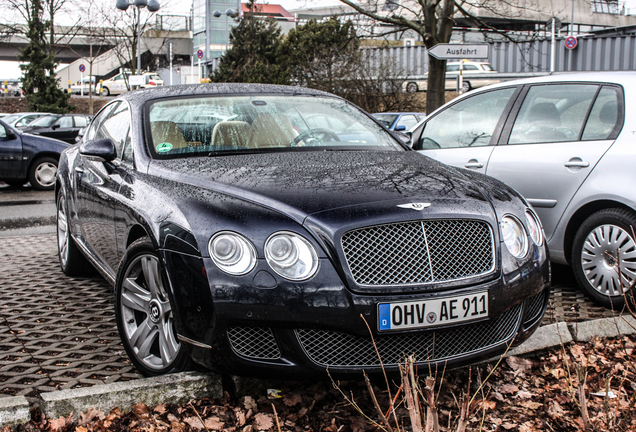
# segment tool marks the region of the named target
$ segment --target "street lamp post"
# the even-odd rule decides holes
[[[235,18],[238,16],[238,12],[230,8],[229,8],[224,12],[222,12],[218,10],[213,11],[213,16],[217,18],[222,17],[220,16],[225,15],[225,22],[226,42],[226,51],[227,51],[229,44],[229,35],[227,22],[227,18],[230,17]]]
[[[137,75],[141,70],[141,33],[140,12],[142,8],[147,7],[150,12],[157,12],[160,8],[160,4],[158,0],[133,0],[131,3],[127,0],[116,0],[116,8],[126,12],[129,6],[136,6],[137,10]]]

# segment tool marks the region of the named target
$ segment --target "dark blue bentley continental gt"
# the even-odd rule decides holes
[[[155,375],[187,368],[191,361],[223,373],[294,378],[323,373],[341,374],[379,371],[381,363],[391,371],[411,353],[421,364],[457,366],[502,353],[509,345],[523,342],[538,326],[548,302],[549,264],[542,228],[533,210],[514,190],[491,178],[438,163],[409,149],[375,120],[345,100],[326,93],[295,87],[234,84],[223,85],[205,84],[126,93],[103,108],[93,120],[80,143],[62,153],[56,187],[59,257],[62,270],[76,276],[93,266],[114,285],[117,325],[128,355],[141,373]]]

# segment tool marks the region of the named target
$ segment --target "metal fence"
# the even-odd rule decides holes
[[[572,50],[565,49],[564,38],[557,38],[555,45],[555,72],[582,71],[599,71],[636,70],[636,36],[615,36],[611,37],[583,37],[578,39],[578,46]],[[522,43],[504,42],[491,43],[490,54],[488,60],[499,73],[529,73],[548,72],[550,68],[550,58],[551,46],[549,40]],[[416,46],[379,48],[363,48],[369,51],[368,59],[391,59],[398,69],[410,76],[423,76],[428,68],[428,60],[427,49],[423,46]]]

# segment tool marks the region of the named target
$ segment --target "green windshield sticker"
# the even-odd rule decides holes
[[[157,144],[156,151],[159,152],[167,152],[173,149],[173,148],[172,144],[165,142],[158,145]]]

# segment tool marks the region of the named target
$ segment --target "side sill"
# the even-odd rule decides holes
[[[93,255],[85,246],[79,239],[73,236],[75,243],[84,255],[96,268],[109,283],[114,286],[115,282],[115,275],[96,259]]]

